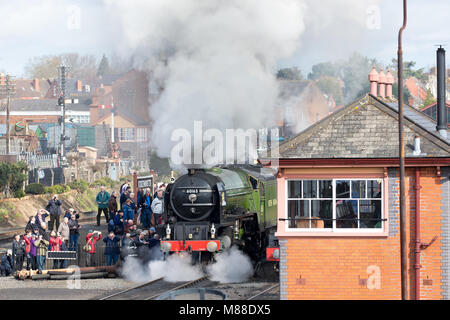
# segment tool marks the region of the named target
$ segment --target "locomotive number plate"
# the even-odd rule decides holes
[[[195,194],[199,193],[199,189],[186,189],[186,193],[189,194]]]

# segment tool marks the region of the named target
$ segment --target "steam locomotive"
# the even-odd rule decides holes
[[[193,263],[201,263],[210,261],[215,253],[235,245],[245,252],[255,262],[272,262],[276,264],[279,259],[278,242],[274,235],[276,228],[276,178],[271,174],[262,174],[257,167],[249,166],[217,167],[209,169],[189,169],[187,174],[180,177],[166,188],[164,199],[165,206],[163,238],[161,242],[161,249],[165,252],[176,252],[187,251],[192,253]]]

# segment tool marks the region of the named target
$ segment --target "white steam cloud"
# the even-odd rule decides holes
[[[215,258],[216,262],[208,266],[207,271],[209,275],[211,280],[220,282],[221,283],[233,283],[244,282],[248,280],[253,274],[253,267],[250,258],[244,254],[239,250],[235,247],[230,248],[232,249],[217,254]]]
[[[203,129],[216,128],[223,132],[228,128],[257,129],[274,125],[275,118],[273,112],[278,95],[278,89],[275,77],[277,61],[292,55],[299,46],[301,35],[304,29],[303,19],[304,9],[302,2],[293,0],[248,0],[206,1],[190,0],[114,1],[105,1],[122,24],[125,31],[124,39],[126,47],[135,51],[141,58],[140,67],[150,72],[150,86],[153,102],[150,112],[152,123],[151,144],[156,148],[159,155],[169,157],[175,142],[169,141],[174,130],[181,128],[193,131],[194,121],[202,121]]]
[[[141,260],[134,257],[127,257],[121,271],[122,275],[126,280],[138,283],[142,283],[160,278],[164,278],[165,281],[172,282],[193,281],[205,275],[200,264],[191,265],[191,255],[185,253],[181,255],[174,254],[170,255],[163,261],[158,247],[151,250],[152,257],[159,256],[158,260],[153,260],[144,265]],[[254,274],[252,263],[249,257],[235,247],[230,248],[232,249],[215,254],[215,261],[207,266],[206,273],[211,280],[223,283],[228,283],[245,282]]]

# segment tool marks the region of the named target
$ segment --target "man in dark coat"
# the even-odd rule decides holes
[[[113,233],[115,232],[110,232],[108,236],[102,240],[105,242],[105,254],[107,258],[107,265],[115,265],[118,259],[120,252],[120,238]]]
[[[59,219],[61,213],[61,209],[60,207],[62,203],[61,202],[58,198],[58,195],[54,195],[52,199],[49,202],[46,208],[46,210],[50,213],[49,230],[49,231],[53,231],[54,224],[56,224],[56,226],[55,230],[58,230],[60,222]]]
[[[108,203],[109,219],[114,219],[115,215],[116,215],[118,210],[117,201],[117,195],[116,191],[113,191],[109,199]]]
[[[7,254],[3,255],[1,258],[0,271],[0,275],[5,277],[11,275],[13,271],[12,253],[11,249],[7,250]]]
[[[22,240],[20,235],[16,235],[14,240],[13,241],[12,247],[13,267],[15,271],[19,271],[22,270],[25,256],[25,251],[26,245],[24,240],[23,238]]]
[[[105,218],[107,224],[109,222],[108,211],[108,205],[110,197],[109,193],[106,191],[104,186],[100,186],[100,192],[97,194],[96,201],[98,205],[97,224],[97,226],[100,226],[100,220],[101,214],[103,211]]]

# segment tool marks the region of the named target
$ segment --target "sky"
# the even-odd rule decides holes
[[[123,44],[125,35],[117,18],[117,12],[113,12],[110,4],[111,0],[80,0],[76,1],[64,0],[0,0],[0,11],[3,17],[0,21],[0,72],[6,72],[17,77],[24,76],[24,67],[31,57],[72,52],[95,55],[99,60],[104,53],[109,55],[114,53],[125,56],[130,52]],[[305,75],[310,71],[312,65],[326,61],[333,61],[346,58],[353,52],[357,51],[371,58],[375,58],[387,65],[396,56],[398,31],[402,23],[402,0],[333,0],[331,9],[331,0],[298,0],[306,3],[305,31],[301,37],[298,50],[290,57],[278,62],[277,67],[298,66]],[[435,65],[436,44],[450,45],[450,21],[447,16],[450,11],[450,0],[408,0],[408,23],[404,35],[404,61],[417,61],[416,67],[428,68]]]

